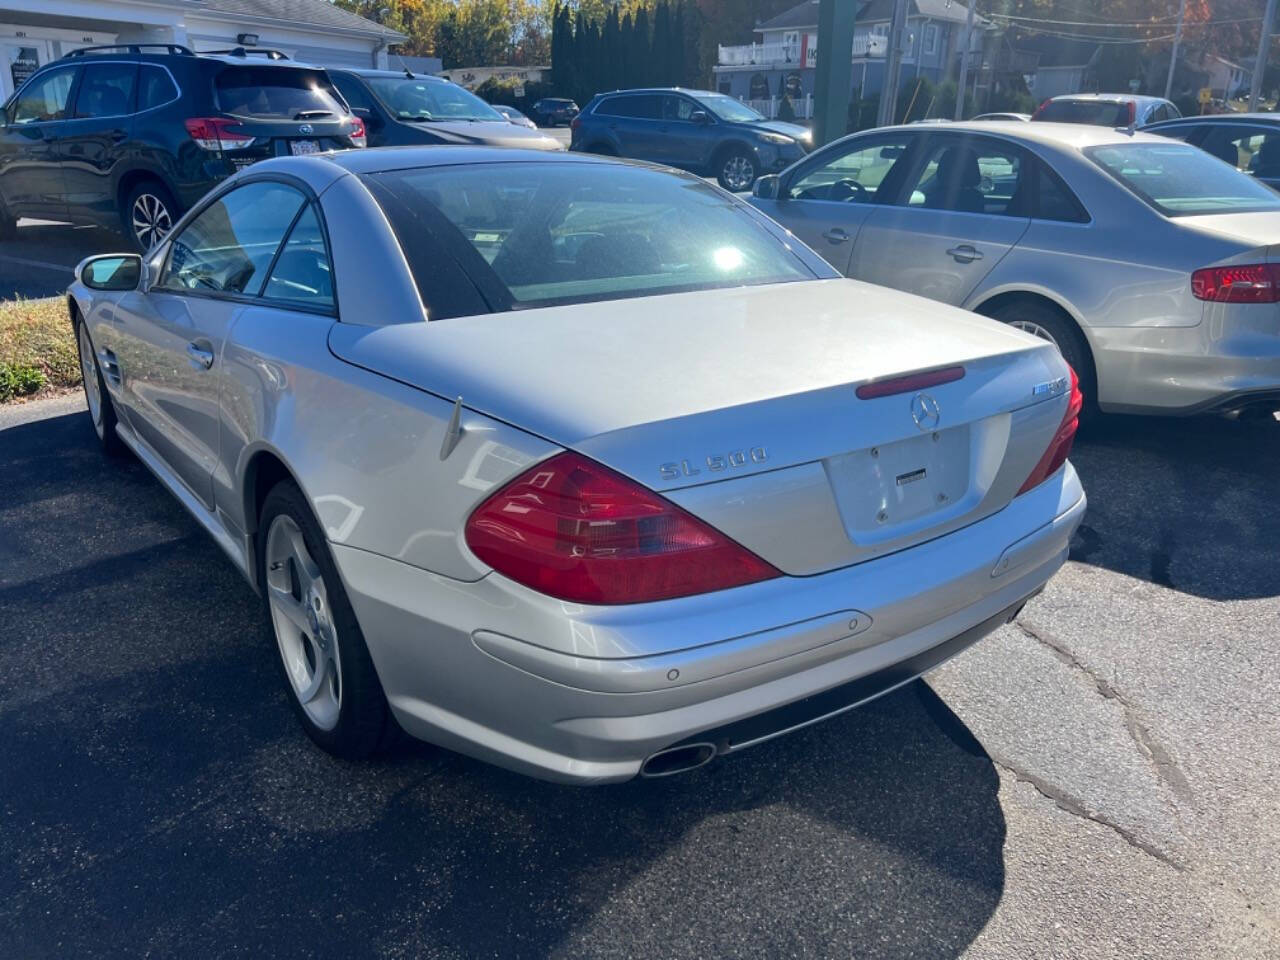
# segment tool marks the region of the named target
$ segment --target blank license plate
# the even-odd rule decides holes
[[[315,154],[320,152],[320,147],[318,141],[312,140],[295,140],[290,142],[290,150],[293,155],[300,155]]]

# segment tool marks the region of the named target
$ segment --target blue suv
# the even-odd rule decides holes
[[[676,88],[626,90],[597,95],[573,121],[570,150],[627,157],[669,165],[704,175],[714,175],[723,188],[733,191],[748,191],[759,176],[781,170],[804,155],[812,144],[810,131],[796,124],[769,120],[739,101],[725,94]]]

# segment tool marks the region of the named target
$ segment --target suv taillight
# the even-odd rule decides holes
[[[367,147],[367,134],[365,125],[361,117],[353,117],[353,129],[348,135],[349,139],[354,147],[361,148]]]
[[[1038,119],[1043,113],[1052,101],[1052,98],[1047,98],[1039,105],[1032,115],[1032,119]]]
[[[1018,492],[1018,496],[1040,484],[1055,473],[1065,462],[1070,452],[1078,427],[1078,418],[1083,406],[1083,397],[1075,370],[1069,367],[1070,387],[1068,407],[1060,424],[1046,450]]]
[[[499,573],[540,592],[569,601],[596,604],[625,604],[668,599],[748,584],[780,576],[779,571],[748,550],[647,488],[577,453],[565,452],[534,466],[484,501],[472,514],[465,525],[465,541],[478,558]]]
[[[255,140],[253,136],[238,132],[232,132],[226,128],[239,125],[239,121],[229,118],[192,118],[184,121],[187,132],[200,147],[209,151],[233,151],[243,149],[253,144]]]
[[[1272,303],[1280,301],[1280,264],[1255,264],[1204,268],[1192,272],[1191,285],[1193,295],[1200,300],[1227,303]]]
[[[570,122],[569,126],[571,131],[576,131],[580,128],[582,121],[582,114],[580,113],[574,116]]]

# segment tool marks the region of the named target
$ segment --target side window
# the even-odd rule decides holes
[[[698,108],[691,100],[685,97],[672,95],[667,95],[662,97],[662,116],[664,120],[683,121],[689,121],[691,116]]]
[[[1223,124],[1212,128],[1201,145],[1205,151],[1243,171],[1269,179],[1280,177],[1280,130],[1263,127],[1249,127],[1236,124]]]
[[[596,112],[609,116],[631,118],[658,119],[661,111],[660,96],[655,94],[640,94],[615,97],[598,107]]]
[[[933,140],[906,201],[907,205],[958,212],[1027,217],[1023,186],[1025,167],[1022,153],[1011,145],[974,137],[961,138],[941,137]]]
[[[1187,124],[1178,124],[1167,127],[1149,131],[1161,136],[1194,143],[1198,141],[1198,134],[1204,129],[1201,125]]]
[[[74,115],[76,119],[118,117],[128,115],[134,111],[134,99],[138,68],[137,64],[125,63],[90,63],[83,68],[82,78],[76,96]]]
[[[373,110],[372,98],[359,80],[344,74],[335,73],[330,75],[332,81],[350,107]]]
[[[158,285],[165,290],[215,292],[256,295],[263,283],[263,274],[270,264],[305,199],[297,189],[275,182],[256,182],[234,189],[206,208],[175,237]]]
[[[323,232],[313,204],[308,204],[296,221],[263,289],[262,296],[272,300],[291,301],[309,306],[332,309],[334,303],[331,265]]]
[[[1037,201],[1034,215],[1036,219],[1078,223],[1087,223],[1090,218],[1079,201],[1058,175],[1042,162],[1037,164]]]
[[[173,80],[165,69],[154,65],[142,64],[139,70],[138,81],[137,110],[143,111],[155,108],[171,102],[179,97],[179,92]]]
[[[76,74],[76,68],[65,68],[51,71],[28,84],[10,107],[11,114],[9,122],[17,125],[37,122],[46,122],[66,119],[69,97]]]
[[[886,198],[876,195],[893,169],[901,164],[911,142],[910,135],[858,141],[848,145],[843,151],[803,172],[789,187],[788,194],[790,198],[842,202],[883,202]]]

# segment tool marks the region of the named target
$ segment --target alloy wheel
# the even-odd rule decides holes
[[[273,628],[288,679],[306,715],[317,728],[326,731],[334,729],[338,723],[342,699],[342,676],[338,637],[321,571],[308,549],[298,524],[287,514],[280,514],[271,522],[266,541],[266,583]]]
[[[139,243],[145,250],[151,250],[166,236],[173,226],[172,217],[163,200],[154,194],[145,192],[138,195],[133,205],[131,213],[132,228]]]
[[[755,178],[754,166],[748,158],[741,154],[736,154],[727,160],[722,171],[722,177],[727,186],[734,191],[745,190],[750,187]]]
[[[95,430],[101,438],[103,434],[102,399],[96,359],[85,325],[82,321],[79,325],[79,348],[82,377],[87,405]]]
[[[1026,320],[1012,320],[1009,325],[1051,343],[1061,351],[1061,346],[1046,328],[1032,321]]]

